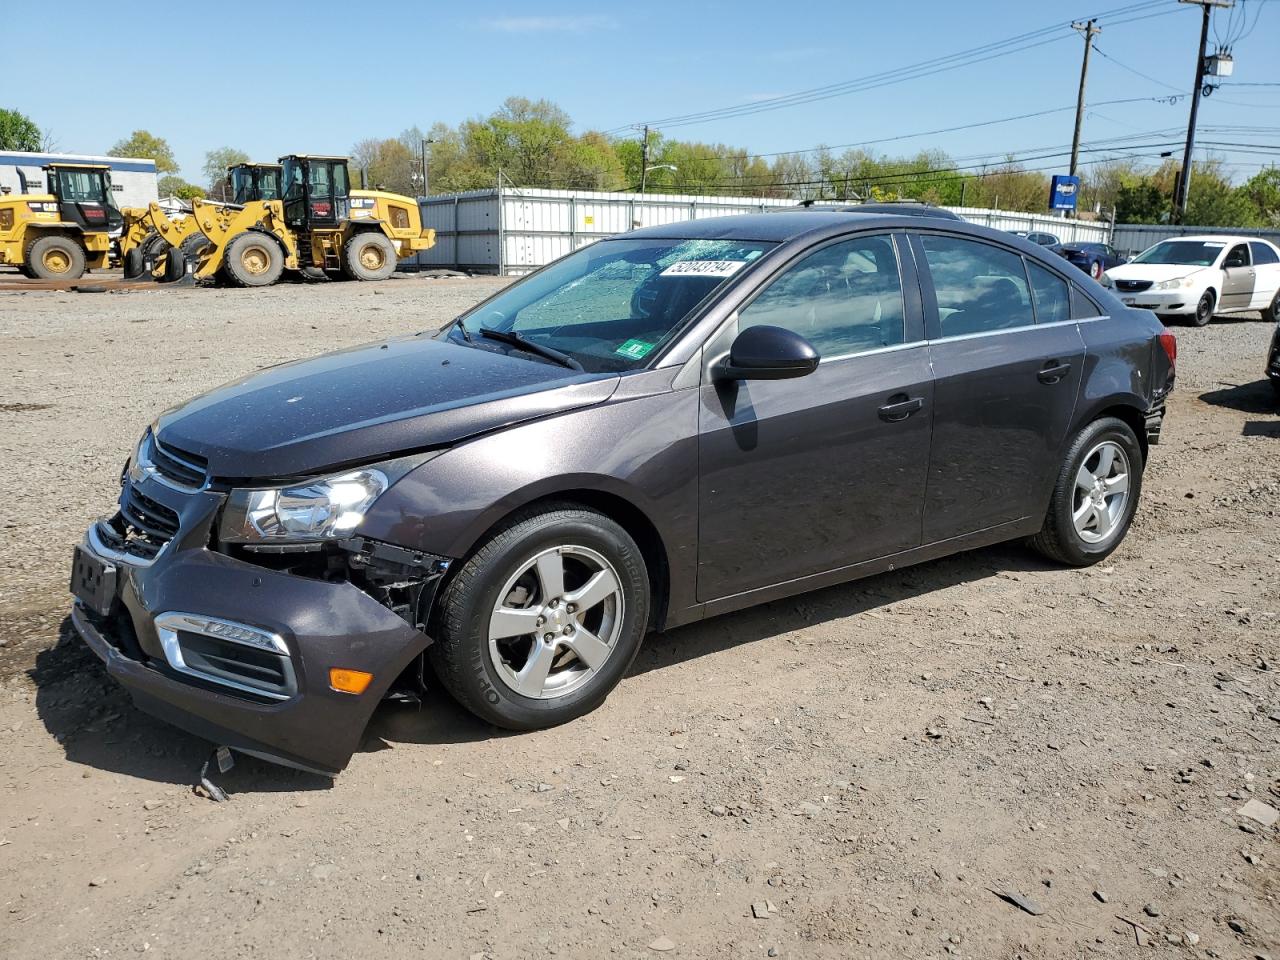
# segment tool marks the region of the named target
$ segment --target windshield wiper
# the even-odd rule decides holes
[[[473,339],[467,329],[461,316],[455,319],[454,324],[461,334],[466,342],[473,342]]]
[[[550,360],[568,368],[578,371],[584,371],[582,365],[575,359],[553,348],[532,341],[513,331],[505,331],[482,326],[479,330],[481,336],[507,344]]]

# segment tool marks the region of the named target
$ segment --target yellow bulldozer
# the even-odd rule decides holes
[[[54,163],[43,167],[47,183],[32,189],[25,184],[23,194],[0,194],[0,264],[16,266],[27,276],[47,280],[72,280],[80,278],[87,269],[101,269],[110,265],[113,248],[113,235],[121,230],[123,218],[113,199],[109,167],[97,164]]]
[[[238,286],[265,286],[276,282],[286,269],[314,277],[340,276],[355,280],[382,280],[392,275],[399,260],[434,245],[435,231],[422,228],[419,207],[413,198],[384,192],[350,188],[346,157],[292,155],[281,158],[280,165],[240,164],[228,170],[236,202],[227,205],[193,199],[191,215],[182,220],[170,220],[155,204],[145,211],[126,211],[127,226],[120,246],[126,261],[126,277],[148,273],[166,280],[192,279],[198,281],[219,278]]]

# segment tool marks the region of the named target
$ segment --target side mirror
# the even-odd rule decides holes
[[[793,331],[770,325],[748,327],[738,335],[731,346],[729,356],[717,367],[716,378],[723,380],[775,380],[805,376],[817,369],[821,357],[810,342]]]

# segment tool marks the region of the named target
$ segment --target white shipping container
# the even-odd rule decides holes
[[[798,207],[794,199],[623,193],[509,188],[505,187],[429,197],[420,200],[424,225],[436,229],[436,246],[417,255],[419,265],[507,275],[525,274],[601,238],[640,228],[711,217],[763,212],[770,209]],[[1084,240],[1106,242],[1111,232],[1108,224],[1063,219],[1059,217],[974,208],[950,208],[969,221],[1007,230],[1040,230],[1057,234],[1064,241]]]

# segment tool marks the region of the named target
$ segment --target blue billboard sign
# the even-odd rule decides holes
[[[1051,189],[1049,203],[1050,210],[1076,210],[1080,183],[1080,178],[1076,176],[1062,175],[1054,175],[1051,180]]]

